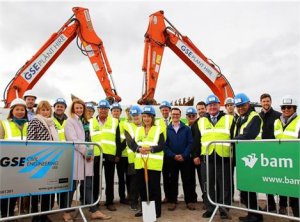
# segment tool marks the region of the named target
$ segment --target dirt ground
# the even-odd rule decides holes
[[[196,205],[196,210],[192,211],[188,210],[184,202],[180,201],[177,206],[175,211],[167,211],[168,205],[166,204],[162,204],[162,217],[157,220],[159,222],[177,222],[175,221],[182,222],[202,222],[209,221],[209,219],[202,218],[202,214],[206,211],[202,210],[203,204],[198,202]],[[101,207],[102,212],[113,217],[109,222],[142,222],[142,217],[136,217],[133,215],[137,212],[130,210],[129,205],[127,205],[116,203],[117,211],[111,212],[104,207],[102,202]],[[231,210],[230,213],[231,219],[221,220],[218,213],[214,218],[213,221],[219,222],[222,221],[228,221],[237,222],[239,221],[238,217],[246,215],[245,212],[235,210]],[[290,220],[269,216],[264,216],[264,222],[287,222]],[[62,217],[62,213],[57,213],[49,215],[49,216],[53,222],[63,222]],[[75,211],[72,214],[77,216],[73,222],[82,222],[83,220],[80,215],[80,214]],[[27,218],[25,219],[19,219],[18,222],[31,222],[31,218]],[[88,209],[84,210],[87,220],[90,221]],[[102,221],[100,220],[92,220],[95,222]]]

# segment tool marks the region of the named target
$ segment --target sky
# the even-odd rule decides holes
[[[53,33],[58,31],[61,26],[72,16],[72,7],[78,6],[88,8],[95,31],[102,40],[113,72],[113,77],[118,93],[122,98],[122,105],[135,104],[142,94],[142,84],[143,78],[142,67],[144,44],[144,37],[148,24],[149,15],[160,10],[165,11],[165,16],[182,34],[187,36],[205,56],[211,59],[220,67],[223,74],[228,80],[236,94],[242,92],[246,93],[252,102],[259,102],[259,98],[262,93],[268,93],[272,96],[275,109],[279,109],[280,98],[286,95],[291,95],[300,101],[300,3],[295,1],[167,1],[125,1],[51,1],[47,2],[35,1],[0,1],[0,92],[1,100],[5,87],[22,65],[31,58]],[[64,97],[70,104],[71,98],[71,93],[87,101],[98,101],[105,98],[105,94],[87,57],[81,54],[74,40],[64,51],[33,88],[37,95],[39,100],[46,99],[52,102],[59,97]],[[155,97],[157,101],[167,100],[171,101],[181,98],[194,96],[196,102],[203,100],[212,93],[208,87],[179,57],[166,47],[161,66]]]

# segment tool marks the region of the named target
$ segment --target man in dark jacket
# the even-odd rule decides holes
[[[189,170],[190,166],[190,154],[193,142],[192,134],[190,128],[180,121],[181,114],[181,110],[178,108],[171,108],[171,114],[172,122],[168,125],[167,130],[167,138],[164,150],[167,158],[166,159],[170,168],[170,194],[169,205],[168,210],[173,211],[176,207],[177,198],[178,180],[179,170],[180,172],[183,184],[184,198],[186,203],[189,210],[196,210],[192,202],[190,192],[190,180],[189,176],[190,172]]]
[[[263,120],[262,133],[262,139],[275,139],[274,132],[274,124],[275,120],[279,118],[281,114],[281,113],[273,109],[271,105],[272,105],[272,100],[270,95],[266,93],[265,93],[260,96],[260,101],[262,108],[261,112],[259,114],[262,120]],[[276,204],[274,199],[274,195],[270,194],[267,194],[268,203],[265,209],[263,210],[267,211],[271,211],[276,212]],[[287,198],[283,196],[281,196],[279,206],[280,204],[280,211],[278,212],[285,214],[286,212],[287,202]]]
[[[252,110],[248,96],[243,93],[239,93],[234,98],[237,109],[239,116],[236,122],[235,135],[234,139],[239,140],[251,140],[259,138],[262,126],[262,121],[260,117],[256,112]],[[257,196],[255,192],[241,191],[240,195],[241,201],[248,208],[256,210],[258,209],[257,202]],[[262,222],[263,218],[261,214],[253,213],[248,211],[248,215],[244,217],[239,217],[240,222]]]

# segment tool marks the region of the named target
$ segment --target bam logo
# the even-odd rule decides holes
[[[249,168],[253,168],[256,163],[258,159],[256,156],[256,154],[252,153],[253,154],[246,156],[248,157],[243,157],[242,159],[244,162],[246,167],[247,165]]]
[[[266,157],[263,153],[260,156],[260,166],[263,167],[282,168],[293,168],[293,160],[289,158],[281,158],[269,157],[271,158]],[[245,157],[241,158],[244,162],[246,167],[252,168],[254,167],[258,159],[256,156],[257,155],[253,153],[249,155],[248,155]]]

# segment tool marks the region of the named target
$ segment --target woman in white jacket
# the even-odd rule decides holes
[[[72,201],[74,192],[76,189],[77,185],[76,181],[80,181],[81,191],[81,201],[85,204],[90,204],[94,202],[93,198],[92,189],[93,163],[93,157],[88,151],[88,147],[85,145],[75,145],[74,160],[73,188],[73,191],[69,192],[69,197],[66,192],[61,195],[66,195],[65,201],[62,203],[60,207],[63,208],[71,206]],[[90,142],[89,127],[89,123],[86,117],[86,107],[85,103],[81,100],[75,98],[72,103],[70,110],[70,116],[67,120],[65,128],[65,136],[67,141],[80,142]],[[112,218],[106,215],[99,211],[95,205],[90,208],[91,215],[91,219],[100,219],[104,220]],[[63,216],[64,221],[72,221],[72,217],[67,211]],[[69,203],[66,201],[69,200]]]

